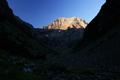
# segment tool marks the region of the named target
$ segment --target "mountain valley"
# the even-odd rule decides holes
[[[106,3],[102,6],[100,11],[96,17],[88,24],[86,21],[79,18],[74,17],[70,18],[59,18],[54,21],[47,26],[46,26],[42,28],[35,28],[30,24],[22,20],[17,16],[13,13],[12,9],[8,6],[7,0],[0,0],[0,55],[0,80],[119,80],[120,78],[120,62],[119,64],[120,58],[119,59],[120,53],[120,31],[119,33],[120,27],[120,16],[119,18],[120,12],[119,10],[120,6],[120,2],[117,0],[106,0]]]

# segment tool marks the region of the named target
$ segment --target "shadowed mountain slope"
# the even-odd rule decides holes
[[[96,17],[90,22],[85,30],[85,34],[84,35],[85,39],[87,39],[87,41],[91,40],[91,41],[95,40],[99,38],[109,31],[110,30],[114,28],[120,24],[119,22],[120,20],[120,14],[119,7],[120,9],[120,4],[119,0],[106,0],[106,2],[102,7],[100,11]]]
[[[34,30],[33,26],[28,23],[27,23],[23,21],[18,17],[14,15],[12,11],[9,7],[6,0],[0,0],[0,12],[1,10],[0,15],[0,49],[1,49],[13,54],[18,54],[29,57],[29,56],[34,57],[39,57],[44,55],[45,58],[45,53],[49,53],[53,51],[51,51],[49,52],[50,49],[41,41],[38,42],[37,38],[35,37]]]
[[[104,67],[104,70],[118,71],[118,73],[120,72],[119,68],[120,66],[119,62],[120,58],[119,59],[120,55],[120,31],[119,33],[120,27],[120,14],[119,7],[120,9],[120,4],[119,0],[106,0],[106,2],[102,7],[99,13],[98,14],[88,25],[85,30],[83,41],[80,42],[78,49],[79,49],[77,53],[80,56],[77,58],[80,58],[79,61],[84,61],[86,62],[85,65],[81,65],[84,67],[86,66],[88,67],[92,66],[93,67],[98,66],[95,68],[102,66],[103,69]],[[85,58],[82,58],[83,56]],[[81,64],[79,63],[78,63],[76,64]],[[82,57],[80,57],[81,55]]]

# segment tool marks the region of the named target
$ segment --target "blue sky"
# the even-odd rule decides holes
[[[35,27],[41,27],[50,23],[57,18],[62,17],[79,17],[87,21],[88,22],[90,22],[96,15],[99,11],[101,7],[105,1],[106,0],[8,0],[10,6],[13,10],[14,14],[18,16],[25,21],[31,24]]]

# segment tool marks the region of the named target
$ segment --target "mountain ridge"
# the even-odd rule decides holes
[[[69,18],[61,17],[57,19],[52,22],[53,23],[47,24],[49,25],[43,28],[48,29],[55,29],[66,30],[70,28],[74,28],[78,29],[81,28],[85,28],[87,26],[87,22],[86,21],[81,19],[82,18],[72,17]]]

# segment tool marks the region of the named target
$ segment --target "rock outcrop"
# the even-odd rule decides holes
[[[71,17],[73,18],[66,18],[62,17],[64,18],[59,18],[57,19],[52,23],[47,26],[46,29],[54,29],[67,30],[69,28],[74,28],[78,29],[81,28],[85,28],[87,25],[87,23],[83,20],[79,18]]]
[[[85,27],[87,26],[87,23],[83,20],[79,18],[71,17],[73,18],[59,18],[57,19],[52,23],[47,26],[43,27],[45,29],[36,29],[36,35],[40,41],[41,39],[45,41],[46,44],[47,42],[49,46],[53,47],[53,49],[57,48],[61,49],[62,48],[66,48],[66,50],[70,50],[70,47],[72,47],[71,43],[72,44],[78,43],[76,42],[82,40],[83,35]],[[57,51],[61,53],[59,50]]]

